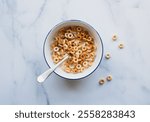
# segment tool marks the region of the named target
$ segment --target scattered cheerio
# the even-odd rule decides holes
[[[105,79],[100,79],[99,82],[100,85],[103,85],[105,83]]]
[[[106,77],[107,81],[111,81],[112,80],[112,76],[110,75],[109,75]]]
[[[117,39],[117,34],[113,34],[112,39],[114,41],[118,40]]]
[[[123,49],[124,48],[124,44],[122,43],[120,43],[119,46],[120,49]]]
[[[110,57],[110,53],[106,53],[105,57],[106,59],[110,59],[111,55]]]

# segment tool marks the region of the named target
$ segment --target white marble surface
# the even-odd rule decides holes
[[[150,104],[150,36],[150,0],[0,0],[0,79],[0,104]],[[108,60],[103,59],[101,64],[95,72],[85,79],[74,81],[69,81],[59,77],[55,74],[52,74],[45,83],[39,85],[36,81],[36,77],[41,73],[48,68],[43,57],[42,48],[45,37],[51,28],[58,23],[64,20],[68,20],[71,19],[79,19],[89,23],[100,33],[104,44],[105,52],[111,52],[112,58]],[[111,73],[113,77],[113,81],[102,86],[98,86],[98,80],[102,77],[104,77]],[[118,41],[114,42],[111,41],[111,37],[113,33],[117,33],[119,37]],[[117,46],[122,40],[126,46],[123,50],[119,50]]]

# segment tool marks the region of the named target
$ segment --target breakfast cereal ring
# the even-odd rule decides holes
[[[91,58],[95,57],[95,53],[93,52],[91,53],[90,54]]]
[[[69,63],[65,62],[64,61],[64,65],[65,69],[67,67],[69,67]]]
[[[87,50],[87,46],[82,46],[82,51],[86,51]]]
[[[106,77],[107,81],[111,81],[112,80],[112,76],[110,75],[109,75]]]
[[[53,55],[57,55],[57,52],[52,51],[51,54]]]
[[[77,64],[76,67],[79,71],[80,70],[82,66],[80,65],[82,64]]]
[[[85,52],[90,53],[93,51],[89,49]]]
[[[105,83],[105,79],[100,79],[99,82],[100,85],[103,85]]]
[[[87,41],[87,38],[83,37],[82,39],[85,41]]]
[[[73,60],[74,63],[78,63],[78,58],[74,57]]]
[[[60,38],[58,41],[57,39],[57,44],[62,44],[62,40]]]
[[[84,61],[83,64],[84,67],[87,67],[88,66],[88,62],[86,61]]]
[[[83,29],[82,28],[78,26],[77,29],[78,33],[79,32]]]
[[[86,52],[81,51],[83,52],[80,54],[80,57],[84,59],[86,56]]]
[[[78,46],[79,44],[79,40],[75,40],[74,42],[75,46]]]
[[[76,68],[72,71],[75,73],[78,73],[78,70]]]
[[[59,51],[59,47],[54,47],[53,50],[55,52]]]
[[[82,37],[81,35],[77,35],[77,37],[79,40],[83,38]]]
[[[80,70],[80,72],[83,72],[84,71],[84,67],[81,67]]]
[[[90,44],[87,42],[84,43],[86,47],[87,46]]]
[[[71,71],[67,66],[64,70],[68,73],[72,72]]]
[[[59,40],[59,37],[55,36],[57,37],[54,37],[54,40],[57,41]]]
[[[105,57],[106,59],[110,59],[111,58],[110,53],[106,53]]]
[[[65,53],[63,48],[62,48],[58,51],[62,54],[64,54]]]
[[[66,37],[64,36],[66,35],[62,34],[59,36],[63,39]]]
[[[78,47],[76,46],[74,46],[73,49],[74,51],[78,51]]]
[[[98,49],[97,48],[94,44],[92,49],[94,50]]]
[[[75,55],[75,58],[76,56],[79,60],[79,56],[80,56],[77,52]]]
[[[86,59],[86,61],[91,62],[95,61],[94,60],[94,58],[93,58],[89,57],[91,58]]]
[[[73,30],[69,29],[65,31],[68,33],[71,33],[72,31]]]
[[[62,56],[58,56],[58,59],[61,60],[64,58]]]
[[[85,38],[88,39],[89,35],[87,35],[89,34],[85,35]]]
[[[85,37],[85,33],[83,32],[81,32],[81,37]]]
[[[69,41],[69,45],[72,46],[73,46],[73,41]]]
[[[65,37],[68,38],[68,33],[65,33]]]
[[[64,44],[69,40],[65,38],[65,39],[62,40],[62,44]]]
[[[72,33],[68,33],[68,38],[70,39],[74,38],[73,34]]]
[[[68,49],[68,45],[64,44],[63,47],[66,51]]]
[[[89,46],[88,45],[87,49],[92,49],[92,45],[90,43]]]
[[[54,63],[58,63],[59,61],[60,60],[56,57],[52,60],[54,60]]]
[[[75,51],[74,50],[70,50],[69,54],[70,52],[73,56],[75,53]]]
[[[60,48],[64,47],[62,46],[64,45],[59,43],[58,45]]]
[[[117,40],[117,35],[115,33],[112,37],[112,40],[115,41]]]
[[[61,53],[57,51],[56,53],[55,51],[55,55],[59,56],[60,54],[61,56]]]
[[[89,36],[87,40],[87,41],[91,42],[92,41],[92,37]]]
[[[77,52],[79,55],[82,54],[82,50],[78,50]]]
[[[53,51],[54,46],[55,47],[57,46],[53,43],[54,44],[50,44],[52,45],[50,46]]]
[[[91,60],[93,61],[88,63],[90,67],[91,66],[92,66],[94,60]]]
[[[74,69],[75,67],[75,65],[74,64],[70,64],[69,67],[69,68]]]
[[[73,31],[72,32],[75,38],[76,36],[77,38],[77,32]]]
[[[90,58],[90,54],[88,52],[86,55],[86,58],[90,59],[88,58]]]
[[[119,46],[120,49],[124,48],[124,47],[123,43],[120,43]]]

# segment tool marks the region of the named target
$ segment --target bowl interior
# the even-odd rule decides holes
[[[94,61],[92,66],[83,71],[84,72],[73,74],[75,73],[68,73],[62,70],[61,67],[58,67],[55,71],[55,73],[62,77],[69,79],[77,79],[85,77],[90,74],[96,69],[100,62],[102,58],[103,52],[103,46],[102,41],[99,35],[95,30],[95,29],[86,23],[81,21],[65,21],[67,22],[63,22],[57,25],[49,32],[45,41],[44,48],[44,55],[47,62],[49,66],[49,67],[53,67],[55,64],[53,62],[51,55],[50,45],[52,44],[54,36],[60,28],[68,26],[81,26],[89,31],[90,34],[94,37],[95,43],[97,47],[95,60]]]

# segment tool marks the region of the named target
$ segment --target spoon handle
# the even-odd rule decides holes
[[[66,56],[52,68],[50,68],[43,73],[37,77],[37,81],[41,83],[41,82],[45,81],[52,72],[61,64],[68,58],[68,55]]]

